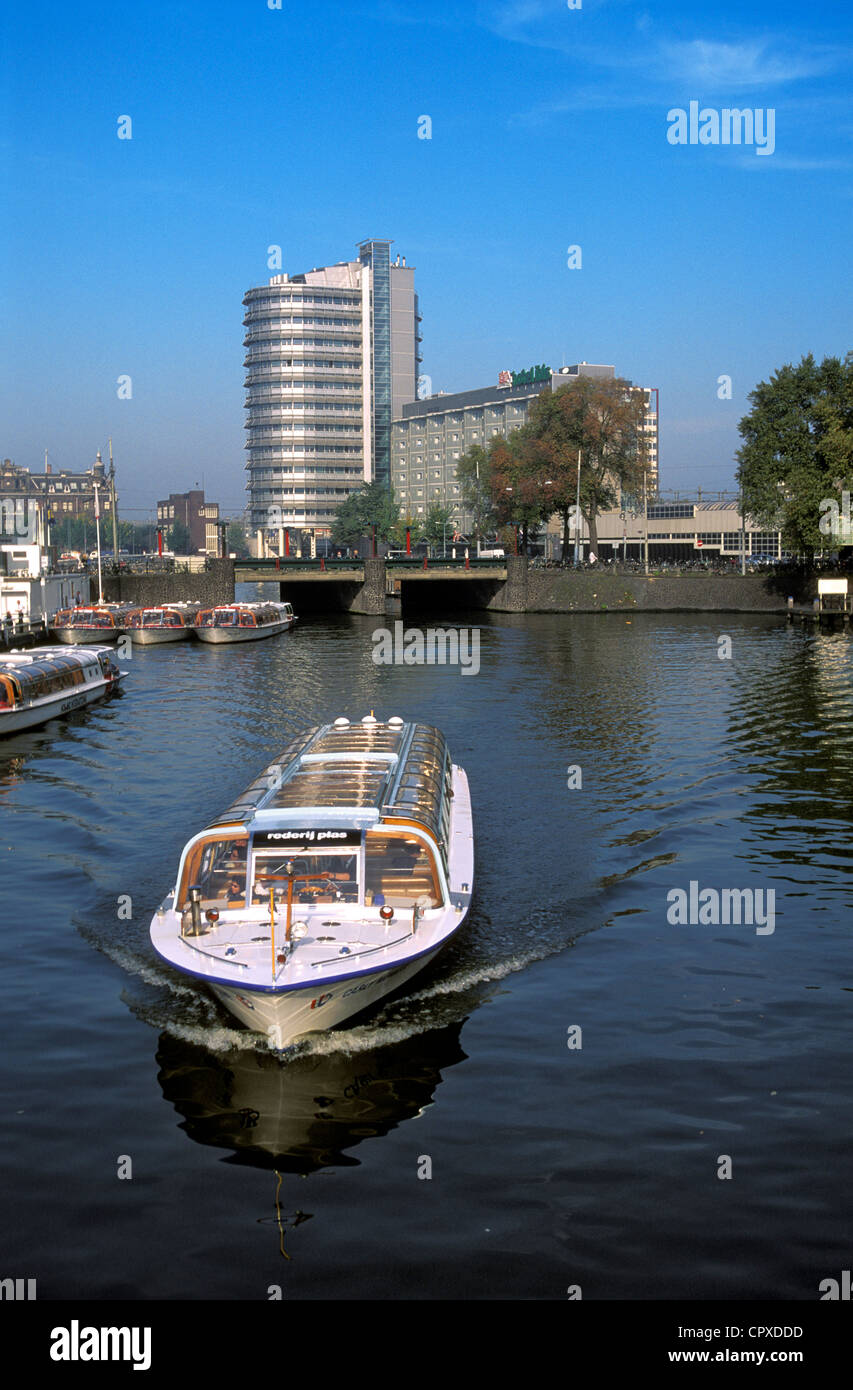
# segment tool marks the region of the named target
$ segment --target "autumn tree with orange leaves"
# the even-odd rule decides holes
[[[570,525],[576,504],[579,452],[580,456],[580,508],[589,530],[591,551],[598,552],[597,515],[618,505],[621,492],[638,496],[643,488],[645,395],[623,378],[601,379],[579,376],[575,381],[554,391],[544,390],[532,404],[524,433],[525,478],[538,480],[539,495],[547,515],[560,514],[563,524],[563,556],[568,554]],[[528,486],[531,498],[537,487],[531,480]]]

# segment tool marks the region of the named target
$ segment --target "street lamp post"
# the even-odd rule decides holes
[[[580,534],[580,486],[581,464],[581,451],[579,448],[578,453],[577,481],[575,528],[574,566],[578,568],[579,562]]]

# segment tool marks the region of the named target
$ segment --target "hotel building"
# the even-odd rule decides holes
[[[422,521],[433,504],[454,508],[460,530],[470,531],[474,520],[464,509],[456,473],[459,458],[473,445],[486,446],[493,434],[507,435],[527,421],[531,402],[549,385],[553,391],[572,383],[582,375],[600,379],[614,379],[614,366],[582,362],[554,372],[544,365],[517,372],[501,371],[496,385],[462,393],[436,395],[404,405],[392,425],[392,485],[403,514]],[[648,492],[654,497],[658,486],[658,401],[656,388],[633,387],[644,392],[647,404],[644,429],[649,461]]]
[[[389,240],[373,239],[359,243],[357,259],[293,275],[277,274],[264,286],[250,289],[244,299],[249,518],[252,531],[274,532],[284,527],[324,534],[330,530],[337,507],[354,489],[369,481],[391,482],[391,423],[415,397],[420,359],[420,319],[413,271],[399,255],[391,262]]]

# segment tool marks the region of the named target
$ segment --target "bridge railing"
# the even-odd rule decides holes
[[[467,560],[463,557],[454,558],[438,556],[428,558],[426,568],[430,570],[437,569],[449,569],[464,572],[468,570],[482,570],[500,568],[505,568],[505,561],[498,559],[484,559],[471,557]],[[392,572],[423,570],[425,566],[423,558],[411,557],[413,558],[391,559],[386,561],[387,570]]]
[[[347,570],[363,567],[363,559],[335,559],[287,557],[283,558],[244,559],[235,561],[235,569],[244,570],[263,570],[277,573],[300,570],[320,572],[324,571]]]

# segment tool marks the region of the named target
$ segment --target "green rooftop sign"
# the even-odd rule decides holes
[[[545,382],[550,381],[551,373],[550,367],[544,364],[540,364],[519,372],[512,372],[512,385],[515,386],[537,382]]]

